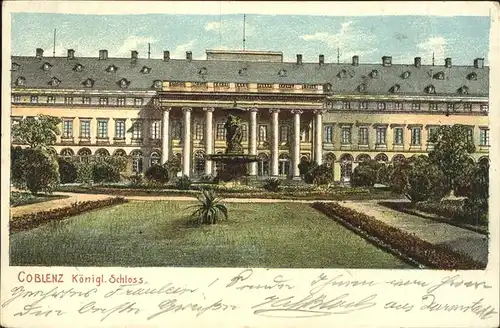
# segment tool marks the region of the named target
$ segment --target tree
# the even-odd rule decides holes
[[[228,217],[228,211],[226,206],[222,204],[220,199],[216,197],[216,196],[213,190],[202,190],[201,194],[197,196],[199,203],[193,206],[190,206],[190,208],[195,208],[195,210],[190,217],[196,218],[200,224],[213,224],[217,223],[221,214],[222,214],[226,220]]]
[[[369,187],[373,187],[377,180],[377,176],[378,172],[382,165],[378,161],[374,160],[368,160],[360,163],[354,170],[351,180],[352,185],[355,186]]]
[[[65,159],[61,157],[57,159],[58,161],[60,180],[61,183],[72,183],[76,181],[77,179],[77,169],[73,161]]]
[[[459,184],[459,179],[467,174],[469,163],[470,154],[475,153],[475,146],[470,135],[470,127],[456,124],[452,126],[440,126],[435,133],[431,135],[429,140],[434,144],[433,150],[429,153],[429,157],[432,163],[436,165],[444,174],[444,178],[443,183],[449,191],[456,190]]]
[[[60,135],[60,131],[57,125],[62,121],[59,118],[45,115],[40,115],[36,117],[26,117],[17,124],[12,127],[12,136],[22,144],[28,145],[31,148],[44,148],[55,143],[57,135]]]
[[[96,163],[93,167],[93,180],[95,183],[108,182],[119,182],[120,180],[120,173],[117,167],[105,162],[101,162],[103,163]]]
[[[145,174],[145,176],[148,180],[157,182],[162,183],[166,183],[168,180],[168,171],[166,167],[158,165],[151,165],[147,170]]]
[[[24,149],[21,161],[23,161],[22,168],[23,166],[23,177],[21,180],[21,189],[27,189],[34,195],[38,194],[40,191],[45,192],[51,192],[58,186],[60,182],[58,162],[54,157],[46,151],[41,149],[26,148]]]

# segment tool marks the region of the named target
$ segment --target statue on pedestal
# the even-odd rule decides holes
[[[243,148],[241,144],[243,136],[242,134],[241,123],[238,117],[230,114],[227,118],[225,125],[226,135],[226,154],[243,154]]]

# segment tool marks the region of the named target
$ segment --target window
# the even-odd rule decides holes
[[[247,141],[248,139],[248,125],[246,124],[241,124],[242,139],[243,141]]]
[[[431,141],[433,135],[437,132],[437,127],[429,127],[428,130],[428,142],[430,142],[430,139]]]
[[[83,97],[82,99],[82,103],[88,105],[92,104],[91,103],[91,98],[89,97]]]
[[[343,101],[342,104],[342,108],[345,109],[350,109],[350,102],[346,101]]]
[[[125,106],[125,98],[121,97],[122,98],[117,98],[117,105],[120,106]]]
[[[99,100],[99,104],[102,105],[108,105],[108,98],[106,97],[100,97]]]
[[[403,145],[404,140],[403,137],[403,128],[401,127],[395,127],[394,130],[394,144],[397,145]]]
[[[161,121],[153,121],[151,124],[150,134],[150,138],[153,139],[160,139],[161,137]]]
[[[14,103],[18,103],[22,100],[21,99],[20,95],[14,95],[13,97],[13,101]]]
[[[301,136],[300,138],[301,142],[305,142],[309,139],[308,130],[310,130],[306,127],[303,127],[301,130]]]
[[[64,99],[64,103],[67,104],[73,104],[73,97],[65,97]]]
[[[216,140],[224,140],[225,138],[226,131],[225,128],[224,123],[217,123],[216,128]]]
[[[141,139],[142,137],[142,122],[140,121],[136,121],[133,123],[132,130],[132,139]]]
[[[137,106],[142,106],[143,104],[143,98],[135,98],[134,101],[134,105]]]
[[[55,96],[47,96],[47,103],[55,103],[56,99],[55,100]]]
[[[420,110],[420,103],[412,103],[412,110]]]
[[[90,138],[90,120],[81,120],[80,123],[80,138],[86,139]]]
[[[479,141],[480,146],[489,146],[489,129],[485,128],[480,128],[480,132]]]
[[[108,121],[106,120],[98,120],[98,127],[97,138],[108,138]]]
[[[172,138],[178,140],[182,139],[181,138],[182,130],[182,126],[180,121],[173,121],[172,124]]]
[[[289,127],[286,125],[282,125],[279,127],[280,133],[280,142],[287,142],[288,140]]]
[[[73,136],[73,120],[68,119],[64,119],[63,121],[63,125],[62,138],[72,138]]]
[[[342,127],[341,132],[341,143],[344,144],[350,144],[351,142],[351,127]]]
[[[360,109],[368,109],[368,102],[360,102]]]
[[[359,137],[358,144],[363,145],[368,145],[368,128],[366,127],[360,127],[358,131],[359,135]]]
[[[132,159],[132,170],[134,173],[138,173],[142,172],[143,166],[143,157],[141,151],[137,150],[135,150],[131,153]]]
[[[489,105],[487,104],[481,104],[480,106],[480,110],[483,111],[488,111],[489,107]]]
[[[468,103],[465,103],[464,106],[464,110],[467,111],[472,111],[472,104]]]
[[[379,145],[386,145],[386,127],[377,127],[376,130],[376,144]]]
[[[447,103],[447,110],[450,111],[454,111],[456,108],[454,103]]]
[[[203,138],[203,124],[200,122],[196,122],[194,128],[194,139],[197,140],[202,140]]]
[[[325,125],[324,128],[324,142],[327,143],[333,143],[333,126],[331,125]]]
[[[268,156],[264,154],[260,154],[259,156],[258,167],[258,175],[261,176],[268,176],[269,174],[269,161]]]
[[[151,166],[158,165],[162,164],[161,163],[161,158],[160,154],[156,151],[155,151],[151,153],[150,158],[150,162]]]
[[[38,96],[31,96],[31,103],[38,103]]]
[[[430,103],[429,106],[429,110],[438,110],[438,104],[432,103]]]
[[[115,123],[115,138],[118,139],[125,139],[125,120],[116,120]]]
[[[386,104],[384,103],[377,103],[377,109],[380,110],[385,110],[386,108]]]
[[[264,142],[267,141],[267,125],[259,125],[259,140],[260,142]]]
[[[467,130],[467,134],[466,138],[467,142],[473,143],[474,142],[473,139],[473,128],[471,127]]]
[[[278,173],[280,176],[287,176],[289,175],[290,167],[290,160],[287,154],[283,154],[279,156],[279,160]]]
[[[411,129],[412,134],[411,137],[411,145],[421,145],[421,128],[419,127],[415,127]]]
[[[403,110],[403,103],[399,102],[397,102],[394,104],[394,108],[398,110]]]

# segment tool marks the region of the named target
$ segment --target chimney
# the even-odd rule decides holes
[[[319,56],[319,64],[322,65],[324,64],[324,56],[325,55],[321,54]]]
[[[165,61],[169,61],[170,59],[170,52],[167,50],[165,50],[163,56],[163,60]]]
[[[445,58],[445,67],[450,68],[452,65],[452,59],[450,58]]]
[[[484,58],[478,58],[474,59],[474,67],[477,68],[484,68]]]
[[[37,48],[36,51],[36,57],[37,59],[41,59],[43,56],[43,51],[45,51],[41,48]]]
[[[359,64],[359,56],[355,55],[352,58],[352,65],[354,66],[358,66]]]
[[[382,62],[383,66],[391,66],[392,64],[392,57],[390,56],[383,56],[382,58]]]
[[[136,62],[138,58],[138,52],[136,50],[132,50],[131,53],[131,60],[132,62]]]
[[[106,60],[108,57],[108,51],[106,50],[99,50],[99,60]]]
[[[421,67],[421,57],[415,57],[414,60],[414,66],[417,67]]]
[[[192,59],[192,52],[190,51],[186,51],[186,60],[191,61]]]
[[[70,59],[74,59],[75,57],[75,50],[73,49],[68,49],[67,52],[67,58]]]
[[[296,61],[297,65],[301,65],[302,63],[302,54],[298,54],[296,55],[297,63]]]

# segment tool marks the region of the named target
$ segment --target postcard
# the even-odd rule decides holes
[[[1,213],[2,223],[1,326],[8,327],[366,327],[498,327],[499,323],[498,161],[499,119],[499,5],[493,2],[197,2],[82,1],[34,2],[24,1],[3,4]]]

